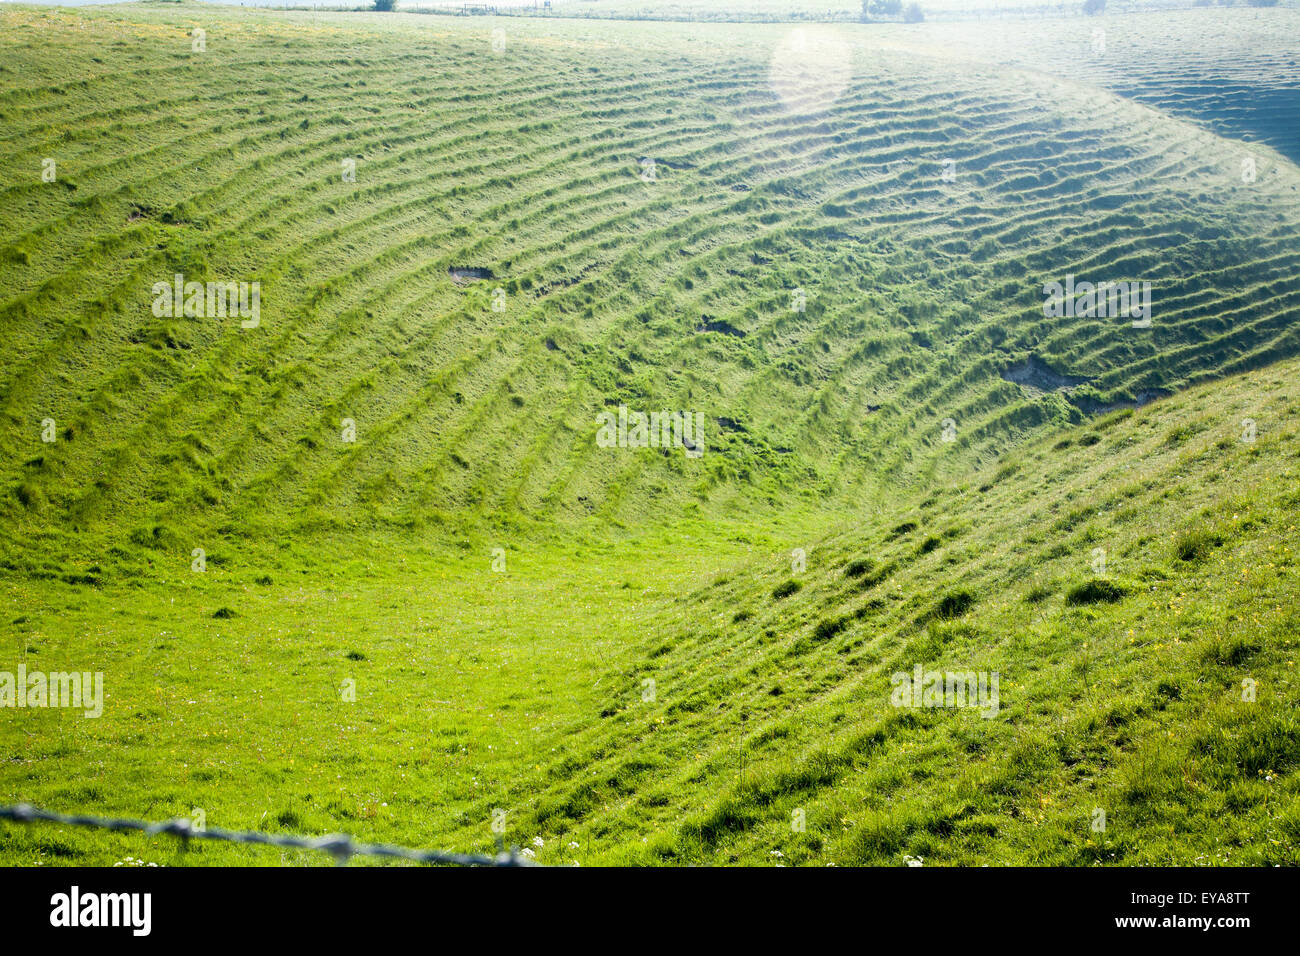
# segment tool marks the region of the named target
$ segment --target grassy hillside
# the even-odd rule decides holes
[[[730,569],[677,601],[664,626],[614,678],[600,721],[567,740],[541,778],[510,789],[521,835],[609,848],[605,859],[626,862],[899,864],[908,856],[939,864],[1300,864],[1300,724],[1295,666],[1300,625],[1293,599],[1297,583],[1297,362],[1216,387],[1198,389],[1137,412],[1116,412],[1068,436],[1039,439],[966,481],[810,546],[806,573],[792,573],[785,554]],[[918,667],[1000,674],[1000,710],[990,719],[973,710],[892,707],[890,675]],[[1243,442],[1241,421],[1256,422],[1256,441]],[[641,700],[640,684],[655,680],[655,702]],[[1092,828],[1098,807],[1107,814],[1104,832]],[[1244,680],[1256,682],[1254,699],[1243,702]],[[803,833],[791,829],[796,810],[806,819]]]
[[[1253,9],[1210,8],[1118,15],[1114,7],[1106,15],[1069,21],[1027,20],[1008,30],[1004,24],[930,24],[896,31],[954,56],[959,51],[982,62],[996,62],[1083,81],[1150,105],[1242,143],[1244,153],[1256,154],[1249,144],[1260,144],[1279,151],[1293,162],[1300,161],[1300,132],[1294,118],[1300,90],[1300,12],[1293,8]],[[1102,42],[1097,42],[1095,32],[1102,31]]]
[[[688,507],[714,514],[795,500],[859,499],[882,473],[902,478],[936,468],[941,420],[954,419],[967,464],[1043,422],[1079,419],[1068,400],[1027,392],[999,374],[1031,355],[1089,383],[1071,397],[1091,409],[1261,364],[1296,350],[1284,317],[1296,305],[1296,169],[1271,157],[1250,187],[1239,182],[1236,146],[1089,87],[871,47],[866,32],[815,39],[858,71],[852,86],[833,98],[798,54],[791,75],[810,82],[812,113],[774,97],[768,74],[781,31],[638,26],[635,46],[623,27],[512,23],[507,53],[493,54],[487,28],[436,21],[163,10],[86,14],[8,10],[4,229],[6,357],[0,388],[5,528],[31,541],[52,530],[131,526],[138,541],[199,521],[252,534],[308,526],[461,524],[473,515],[594,516],[604,522]],[[616,406],[701,411],[709,422],[706,457],[604,455],[591,439],[597,413]],[[1154,328],[1134,331],[1125,320],[1043,319],[1041,283],[1071,274],[1149,279],[1156,286]],[[179,272],[190,279],[260,279],[264,317],[260,329],[152,316],[152,286]],[[207,19],[207,52],[192,54],[187,33],[196,15]],[[492,281],[457,283],[449,269],[489,268]],[[58,183],[37,178],[44,157],[57,158]],[[640,158],[656,159],[656,182],[642,182]],[[358,181],[342,182],[340,162],[354,157]],[[943,158],[956,161],[956,182],[940,181]],[[356,422],[356,443],[341,442],[343,418]],[[805,289],[806,312],[791,312],[793,289]],[[505,291],[505,311],[491,310],[491,287]],[[47,417],[62,439],[36,441]]]
[[[311,833],[343,831],[419,845],[491,850],[493,811],[506,809],[507,839],[533,847],[543,863],[903,863],[906,855],[934,864],[1296,864],[1300,834],[1297,578],[1297,361],[1033,441],[984,471],[824,538],[667,537],[653,544],[511,552],[504,573],[491,573],[486,552],[461,557],[357,552],[254,584],[238,569],[161,574],[145,587],[72,587],[52,581],[6,581],[4,613],[29,668],[101,667],[110,698],[99,721],[62,711],[25,712],[23,733],[6,722],[4,799],[158,817],[205,811],[209,824]],[[159,863],[322,863],[313,856],[208,844],[184,853],[170,840],[5,827],[5,860],[105,863],[131,856]],[[917,667],[999,673],[1000,712],[893,708],[890,675]],[[806,571],[792,570],[792,548],[805,549]],[[1256,422],[1256,441],[1243,442],[1243,419]],[[1241,700],[1245,679],[1256,681],[1254,702]],[[1104,833],[1091,830],[1098,807],[1107,814]],[[339,694],[355,680],[355,703]]]
[[[1248,12],[1241,43],[1223,43],[1202,17],[1163,22],[1173,38],[1146,46],[1135,99],[1090,62],[974,55],[941,26],[828,28],[294,13],[151,4],[99,9],[0,9],[0,629],[3,664],[104,671],[109,701],[98,721],[61,711],[3,712],[0,800],[157,817],[203,808],[211,825],[331,832],[455,849],[489,848],[492,810],[507,809],[510,836],[551,862],[991,862],[1296,862],[1293,565],[1300,174],[1277,137],[1243,145],[1247,125],[1169,79],[1211,63],[1233,82],[1291,90],[1285,50],[1258,70],[1259,23],[1295,26],[1293,11]],[[889,675],[918,663],[1001,672],[1000,717],[889,707]],[[1118,317],[1044,317],[1043,285],[1069,276],[1153,284],[1151,328]],[[155,286],[178,273],[197,281],[260,281],[260,322],[155,315]],[[704,450],[600,448],[596,416],[619,407],[701,413]],[[109,862],[138,853],[139,840],[0,827],[4,862]],[[159,862],[300,862],[261,851],[208,847],[182,858],[163,841],[148,847]],[[1077,22],[1039,23],[1044,52],[1076,42]],[[1093,548],[1105,548],[1109,570],[1092,582]],[[1104,835],[1087,828],[1096,806],[1112,821]],[[1256,703],[1239,702],[1244,677],[1259,682]]]

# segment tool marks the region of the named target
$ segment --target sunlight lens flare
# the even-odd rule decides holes
[[[792,112],[813,114],[825,112],[845,93],[853,77],[852,45],[834,30],[811,28],[798,28],[787,33],[775,48],[769,65],[769,84],[786,109]]]

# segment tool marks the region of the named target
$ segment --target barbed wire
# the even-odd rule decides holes
[[[353,856],[369,856],[401,859],[429,865],[492,866],[532,866],[536,864],[519,854],[516,848],[502,849],[494,856],[455,853],[433,850],[416,850],[395,845],[356,843],[346,834],[332,834],[316,838],[251,831],[234,831],[211,827],[197,827],[186,817],[153,823],[125,818],[110,818],[76,814],[62,814],[37,808],[28,804],[0,806],[0,818],[23,823],[48,822],[120,832],[135,831],[150,836],[162,834],[178,837],[185,843],[192,839],[212,840],[247,845],[260,845],[325,851],[333,857],[337,865],[346,865]]]

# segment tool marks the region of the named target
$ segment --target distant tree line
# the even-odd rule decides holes
[[[918,2],[913,2],[904,7],[902,0],[862,0],[862,14],[860,18],[864,21],[897,17],[901,17],[904,22],[910,23],[923,22],[924,14]]]

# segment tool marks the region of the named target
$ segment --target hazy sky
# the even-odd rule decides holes
[[[1072,5],[1071,0],[935,0],[930,5],[937,9],[955,10],[968,7],[981,9],[1038,6]],[[369,4],[371,0],[199,0],[233,6],[261,6],[278,7],[291,6],[352,7]],[[668,6],[679,10],[688,4],[701,10],[714,9],[743,10],[752,5],[743,0],[673,0]],[[22,0],[20,2],[49,5],[76,6],[126,2],[131,0]],[[399,7],[460,6],[463,0],[399,0]],[[498,7],[521,6],[533,6],[536,0],[464,0],[476,5],[490,5]],[[837,11],[858,8],[861,0],[824,0],[824,9]],[[552,0],[553,5],[592,6],[599,10],[600,0]],[[659,5],[655,0],[644,0],[636,6],[652,9]],[[807,9],[814,5],[807,2],[800,2],[797,7]],[[1157,1],[1150,5],[1167,5]]]

